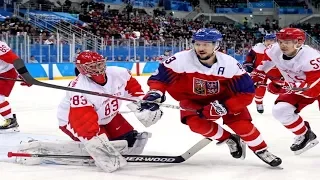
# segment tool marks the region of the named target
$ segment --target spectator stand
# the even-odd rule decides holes
[[[191,20],[179,19],[159,13],[155,16],[151,16],[146,14],[120,12],[102,5],[95,5],[83,7],[90,12],[79,14],[77,17],[85,23],[74,21],[63,21],[55,19],[48,15],[52,21],[48,23],[37,15],[29,16],[29,20],[37,31],[38,34],[32,35],[24,29],[13,28],[12,33],[7,31],[7,27],[3,28],[6,34],[3,38],[12,45],[17,53],[28,60],[43,62],[66,62],[73,61],[74,55],[76,51],[87,49],[92,49],[101,53],[110,61],[156,61],[166,50],[170,49],[173,53],[190,48],[190,39],[193,32],[202,27],[211,27],[219,29],[223,34],[224,38],[224,42],[220,50],[231,55],[241,62],[252,45],[262,41],[263,34],[277,31],[280,27],[271,19],[265,19],[263,23],[256,23],[249,18],[245,19],[241,19],[241,23],[227,22],[221,22],[201,17],[195,20]],[[311,27],[305,26],[301,26],[313,37],[317,36],[317,32],[309,30]],[[317,41],[310,39],[309,43],[317,44]],[[40,13],[49,13],[57,15],[56,12],[41,12]],[[17,21],[14,25],[16,28]]]

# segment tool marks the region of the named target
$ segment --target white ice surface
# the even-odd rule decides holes
[[[180,164],[130,164],[126,167],[118,171],[111,174],[102,172],[95,167],[46,165],[36,166],[25,166],[12,163],[12,159],[5,158],[8,151],[14,151],[21,140],[27,140],[28,138],[54,140],[60,139],[69,140],[67,136],[60,132],[56,118],[56,109],[58,104],[65,92],[63,91],[34,86],[29,88],[16,84],[11,96],[9,99],[13,110],[17,115],[20,126],[21,132],[16,134],[0,134],[0,180],[86,180],[90,179],[95,180],[107,179],[118,180],[162,180],[181,180],[185,179],[210,180],[287,180],[320,179],[320,145],[299,156],[293,155],[289,148],[293,140],[293,135],[289,132],[278,122],[273,118],[271,112],[275,96],[268,93],[265,98],[265,113],[261,115],[256,112],[255,104],[251,104],[249,108],[252,114],[254,122],[262,134],[269,146],[270,151],[282,158],[283,162],[282,166],[284,170],[276,170],[270,168],[260,160],[249,150],[248,151],[246,160],[235,160],[229,154],[229,149],[225,146],[216,146],[215,142],[210,144],[187,161]],[[203,137],[191,132],[186,125],[181,124],[179,118],[179,111],[170,109],[165,109],[163,119],[147,130],[153,133],[153,136],[148,143],[145,149],[145,154],[170,155],[178,155],[182,153]],[[315,103],[304,109],[301,114],[305,120],[309,121],[315,133],[320,133],[319,111],[318,104]],[[146,130],[134,117],[132,114],[126,114],[126,116],[134,127],[139,130]],[[58,81],[45,81],[47,82],[66,86],[69,80],[60,80]],[[144,85],[144,90],[147,90],[146,83],[147,77],[137,77],[140,83]],[[169,97],[165,103],[178,104]],[[122,110],[128,110],[123,105]]]

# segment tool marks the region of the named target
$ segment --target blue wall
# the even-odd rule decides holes
[[[26,64],[26,66],[31,75],[35,78],[42,79],[65,79],[74,76],[74,70],[75,66],[74,63],[35,63],[33,64]],[[158,67],[159,63],[157,62],[136,63],[134,62],[107,62],[107,66],[117,66],[126,68],[131,71],[133,75],[149,75],[155,71]]]
[[[57,45],[48,45],[30,44],[30,56],[34,56],[38,62],[47,63],[57,63]],[[172,50],[172,53],[176,53],[180,51],[178,47],[166,46],[162,46],[158,47],[154,46],[149,47],[138,46],[136,49],[136,56],[140,57],[140,61],[145,61],[145,55],[151,59],[153,57],[157,57],[164,54],[165,50]],[[99,50],[98,52],[109,60],[112,60],[112,55],[114,55],[116,61],[125,61],[126,57],[134,58],[134,51],[133,47],[123,46],[119,46],[114,48],[114,54],[112,54],[112,49],[108,46],[103,50]],[[70,46],[65,44],[62,48],[62,62],[70,62],[70,55]],[[18,54],[21,58],[28,59],[24,55],[20,48],[16,49],[16,41],[14,42],[9,41],[8,43],[10,47],[12,47],[13,51]],[[241,62],[245,59],[245,56],[241,54],[236,54],[234,50],[230,49],[226,52],[236,59]],[[122,60],[117,60],[119,56]],[[76,48],[81,48],[81,46],[77,46]],[[21,43],[23,40],[21,38]]]

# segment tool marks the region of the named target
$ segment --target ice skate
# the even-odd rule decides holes
[[[220,145],[226,143],[228,145],[230,152],[231,155],[235,158],[240,159],[238,158],[245,159],[246,155],[246,144],[241,139],[238,135],[232,134],[229,139],[226,140],[221,142],[218,142],[217,145]]]
[[[254,152],[260,159],[269,165],[273,167],[275,167],[279,166],[282,162],[282,160],[278,157],[274,155],[267,150],[260,150],[262,151],[258,151]]]
[[[264,108],[263,104],[256,104],[257,112],[261,114],[264,112]]]
[[[16,116],[17,115],[13,114],[13,118],[3,119],[2,123],[1,121],[0,124],[0,134],[6,133],[19,132],[19,128],[18,130],[19,125],[17,121]]]
[[[304,135],[298,136],[296,137],[294,142],[291,146],[290,149],[295,153],[293,154],[298,155],[310,149],[319,143],[319,141],[315,138],[317,138],[316,134],[312,131],[308,122],[306,121],[305,120],[305,125],[306,125],[308,129],[306,133]]]

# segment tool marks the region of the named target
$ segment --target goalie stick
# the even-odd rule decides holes
[[[122,156],[126,158],[127,162],[140,163],[181,163],[187,160],[199,151],[205,147],[212,142],[212,139],[208,138],[204,138],[197,143],[181,155],[177,156],[166,156],[146,155],[124,155]],[[8,152],[8,156],[9,158],[14,157],[28,157],[49,158],[59,158],[78,159],[82,159],[86,160],[93,159],[89,156],[69,155],[56,155],[44,154],[40,154],[22,153]]]
[[[24,80],[27,84],[40,86],[50,88],[63,90],[76,92],[93,95],[97,96],[106,97],[122,100],[134,102],[139,102],[135,99],[128,98],[116,96],[109,94],[91,91],[80,89],[73,88],[56,85],[42,82],[35,79],[31,76],[24,63],[23,60],[19,59],[16,59],[13,64],[16,69],[21,76],[22,76]],[[181,108],[180,106],[167,104],[158,104],[162,107],[187,111],[191,111],[194,112],[198,110],[192,109]],[[16,80],[19,81],[19,79]]]

